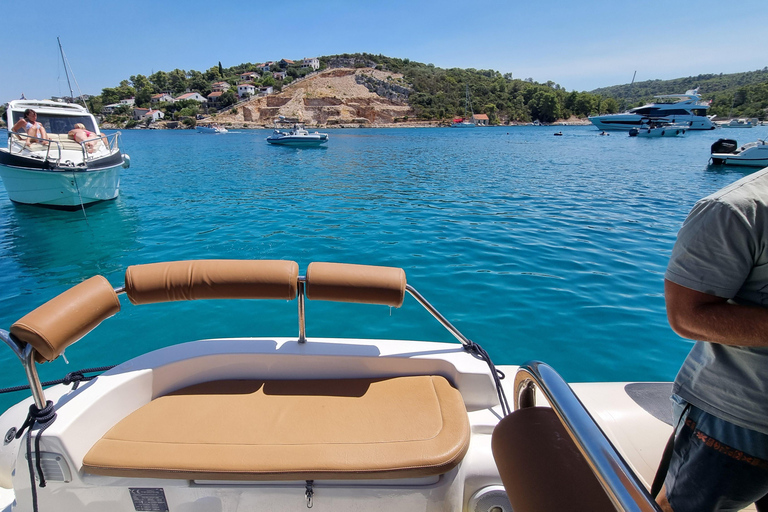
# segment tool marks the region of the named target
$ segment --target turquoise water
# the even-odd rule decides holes
[[[123,172],[119,199],[86,209],[86,215],[11,204],[0,186],[0,327],[6,329],[27,311],[86,278],[99,273],[118,286],[128,265],[168,260],[208,258],[291,259],[299,263],[302,275],[310,261],[331,261],[404,267],[409,281],[468,337],[482,344],[499,364],[519,363],[535,357],[551,364],[569,380],[670,380],[692,345],[669,330],[664,309],[662,277],[678,228],[696,200],[755,170],[707,167],[709,147],[724,131],[688,133],[684,138],[638,139],[621,132],[603,137],[592,127],[502,127],[472,130],[430,129],[332,130],[327,148],[269,147],[263,130],[207,135],[186,131],[124,131],[123,145],[132,158],[132,167]],[[153,348],[200,338],[238,336],[293,336],[297,331],[296,302],[215,301],[132,306],[122,297],[123,311],[67,350],[68,366],[61,360],[41,366],[42,379],[55,379],[74,369],[114,364]],[[307,302],[307,334],[312,336],[397,338],[454,341],[410,296],[403,308]],[[23,371],[10,350],[0,349],[0,388],[24,383]],[[766,134],[751,130],[736,136],[753,140]],[[1,404],[23,398],[18,393]]]

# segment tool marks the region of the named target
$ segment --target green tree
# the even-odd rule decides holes
[[[543,122],[552,122],[561,117],[560,107],[557,96],[554,92],[542,90],[538,90],[533,96],[528,105],[531,112],[532,117]]]
[[[159,71],[149,76],[149,80],[154,86],[156,91],[161,92],[171,92],[171,83],[169,77],[167,73],[163,71]]]

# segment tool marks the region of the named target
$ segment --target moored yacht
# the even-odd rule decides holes
[[[24,367],[32,396],[7,410],[0,418],[6,442],[0,447],[0,508],[13,511],[148,510],[335,510],[508,512],[512,510],[563,511],[578,503],[592,511],[659,511],[648,490],[672,426],[669,383],[610,383],[568,384],[550,367],[537,361],[518,366],[494,366],[487,352],[460,332],[408,282],[400,268],[313,262],[302,276],[294,261],[200,260],[144,264],[127,267],[123,281],[115,287],[97,275],[49,300],[0,333]],[[296,301],[299,331],[284,337],[231,338],[195,341],[157,349],[126,361],[79,386],[62,383],[43,390],[37,371],[38,365],[58,358],[65,349],[129,303],[138,307],[172,301],[205,300],[198,306],[203,312],[213,299]],[[308,336],[304,313],[317,301],[357,303],[382,310],[383,322],[392,322],[388,308],[403,306],[405,299],[429,312],[460,343],[358,338],[321,338]],[[340,313],[335,324],[344,332],[355,319]],[[140,336],[164,344],[162,333],[142,332]]]
[[[710,130],[715,128],[710,116],[705,115],[710,106],[708,102],[703,102],[698,94],[698,89],[694,89],[682,94],[659,95],[654,98],[667,101],[648,104],[631,109],[623,113],[594,116],[588,118],[599,130],[622,130],[627,131],[633,128],[638,128],[642,125],[651,122],[662,122],[684,126],[689,130]]]
[[[280,130],[276,125],[272,134],[266,138],[268,143],[276,145],[305,146],[318,146],[328,141],[328,134],[316,132],[311,133],[306,130],[302,124],[295,122],[290,130]]]
[[[33,138],[22,132],[8,131],[8,142],[6,147],[0,147],[0,176],[11,201],[63,209],[75,209],[98,202],[116,198],[119,192],[120,168],[130,166],[130,158],[121,152],[119,145],[120,131],[107,136],[101,132],[94,116],[83,106],[46,100],[15,100],[8,103],[7,112],[9,128],[25,116],[25,110],[32,109],[37,113],[37,120],[45,129],[47,139]],[[84,126],[85,140],[76,140],[70,135],[76,124]]]

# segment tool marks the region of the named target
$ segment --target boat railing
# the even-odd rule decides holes
[[[56,165],[58,165],[61,159],[62,149],[60,142],[55,140],[33,137],[24,133],[14,132],[9,131],[8,134],[9,141],[8,145],[10,154],[13,154],[21,155],[26,146],[27,139],[31,140],[31,144],[37,144],[42,145],[45,149],[46,154],[43,160],[52,162]],[[59,155],[53,159],[51,156],[53,147],[57,149],[54,152]],[[42,144],[42,142],[46,142],[49,144]],[[14,148],[18,150],[14,153]],[[16,141],[16,145],[12,143]]]
[[[514,410],[535,406],[537,389],[541,391],[569,435],[617,510],[637,512],[660,512],[660,509],[644,485],[606,436],[567,383],[554,369],[542,362],[532,361],[520,366],[516,374],[514,384]]]
[[[121,135],[119,131],[109,135],[102,133],[92,138],[80,142],[84,157],[84,161],[90,161],[104,156],[97,151],[90,153],[87,150],[87,144],[95,142],[103,142],[109,154],[111,154],[119,150],[119,142]]]
[[[214,260],[195,260],[135,265],[126,270],[125,285],[113,288],[103,276],[96,276],[77,285],[45,303],[14,324],[9,332],[0,328],[0,339],[11,348],[23,364],[36,405],[42,409],[46,402],[34,363],[54,360],[69,345],[77,341],[103,321],[120,310],[118,295],[127,294],[131,303],[135,305],[184,300],[217,299],[269,299],[292,300],[298,298],[298,343],[307,343],[305,320],[305,299],[353,303],[386,305],[392,307],[401,307],[406,291],[467,349],[477,348],[476,344],[466,337],[414,288],[406,282],[405,272],[401,268],[314,262],[309,264],[306,275],[298,275],[298,264],[290,261]],[[70,311],[78,311],[79,315],[69,316]]]

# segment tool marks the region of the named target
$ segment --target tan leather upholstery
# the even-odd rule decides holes
[[[291,300],[296,298],[298,282],[298,263],[291,261],[277,260],[193,260],[131,266],[126,270],[125,279],[126,292],[132,304],[143,304],[172,301],[211,299],[276,299]]]
[[[78,340],[98,325],[103,320],[112,316],[120,310],[119,299],[108,281],[103,276],[95,276],[73,287],[47,302],[26,315],[12,325],[10,331],[18,340],[30,344],[39,355],[38,362],[55,360],[65,348]]]
[[[309,299],[318,300],[379,304],[401,307],[404,297],[406,282],[405,272],[402,268],[332,263],[315,262],[308,264],[306,292]]]
[[[125,418],[104,435],[85,456],[83,469],[90,473],[114,476],[195,479],[278,480],[404,478],[442,474],[456,466],[467,451],[470,435],[468,417],[460,393],[441,376],[409,376],[385,379],[290,380],[282,381],[215,381],[191,386],[154,400]]]
[[[492,438],[492,452],[514,512],[560,512],[567,511],[612,512],[616,510],[584,458],[567,433],[552,409],[543,407],[531,407],[517,410],[501,420],[494,430]]]

